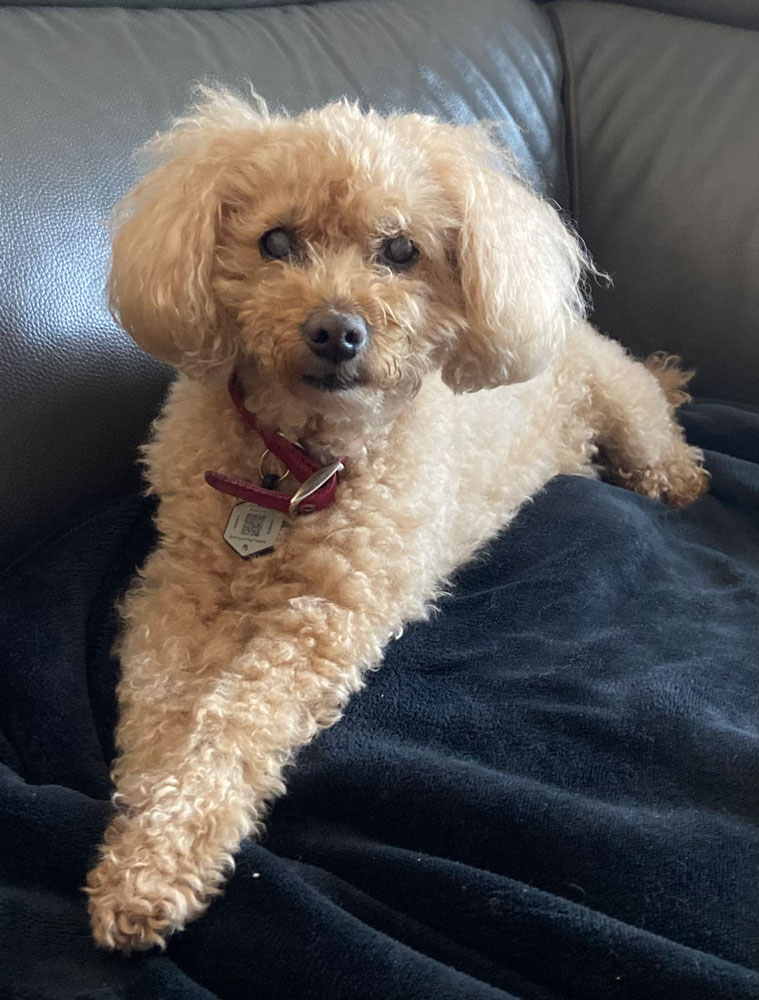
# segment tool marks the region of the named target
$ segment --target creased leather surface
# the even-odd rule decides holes
[[[759,7],[754,0],[617,0],[621,3],[734,26],[759,28]],[[194,10],[276,7],[292,5],[293,0],[67,0],[66,6],[71,7],[171,8]],[[25,7],[42,7],[59,6],[58,0],[26,0]],[[299,0],[298,6],[317,5],[321,0]],[[11,0],[0,0],[0,6],[16,6]],[[536,0],[540,4],[546,0]]]
[[[692,387],[701,395],[759,403],[759,33],[698,22],[616,5],[564,2],[551,5],[567,62],[566,93],[574,215],[598,265],[613,275],[613,290],[595,289],[596,324],[641,353],[661,348],[678,353],[699,371]]]
[[[57,525],[60,518],[120,492],[133,483],[135,450],[158,406],[169,373],[139,353],[107,316],[102,292],[108,259],[107,218],[116,199],[135,179],[132,151],[187,105],[192,82],[205,77],[241,87],[246,78],[272,103],[296,111],[346,94],[383,109],[414,109],[457,120],[497,119],[531,178],[564,201],[560,68],[553,30],[543,12],[525,0],[478,0],[464,5],[455,0],[343,2],[309,6],[216,11],[144,10],[6,7],[0,10],[0,404],[0,525],[5,559]]]
[[[759,4],[754,0],[616,0],[616,2],[629,6],[642,8],[715,23],[747,28],[759,28]]]

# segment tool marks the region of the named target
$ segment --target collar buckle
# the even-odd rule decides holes
[[[302,483],[290,499],[288,513],[290,518],[294,518],[300,514],[309,513],[316,509],[314,505],[306,505],[301,507],[302,502],[316,492],[335,475],[344,469],[343,461],[337,460],[316,471]]]

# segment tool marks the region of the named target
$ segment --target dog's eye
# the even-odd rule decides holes
[[[379,258],[380,262],[396,270],[406,270],[413,266],[419,255],[418,247],[407,237],[400,235],[385,240],[380,248]]]
[[[297,248],[297,242],[293,233],[284,228],[275,228],[264,233],[259,242],[260,251],[264,258],[282,260],[293,256]]]

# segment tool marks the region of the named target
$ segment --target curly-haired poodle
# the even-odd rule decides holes
[[[644,367],[584,322],[583,276],[591,265],[552,205],[533,194],[483,127],[455,126],[413,113],[384,117],[342,101],[291,119],[220,92],[205,92],[198,108],[150,145],[160,162],[124,200],[117,214],[110,287],[113,311],[140,346],[180,371],[144,452],[148,481],[160,500],[156,521],[161,539],[124,602],[114,803],[116,808],[86,890],[96,943],[127,952],[158,944],[203,912],[219,889],[241,839],[260,831],[269,803],[284,792],[283,771],[301,746],[339,719],[347,700],[407,622],[423,618],[453,572],[513,519],[520,506],[556,474],[604,475],[612,482],[679,507],[697,498],[707,486],[698,451],[687,445],[673,414],[687,377],[662,358]]]

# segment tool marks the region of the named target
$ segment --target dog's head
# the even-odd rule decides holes
[[[579,286],[585,261],[580,246],[553,208],[516,179],[511,163],[479,127],[447,125],[417,114],[384,117],[343,102],[293,118],[273,116],[223,92],[207,93],[194,113],[150,145],[161,161],[123,201],[117,212],[110,289],[112,308],[124,327],[144,349],[195,378],[236,368],[274,410],[296,406],[306,413],[342,412],[360,418],[362,408],[381,409],[390,400],[411,399],[426,375],[437,371],[456,392],[527,380],[544,368],[584,308]]]

